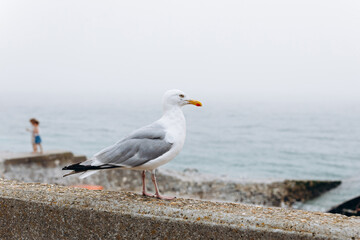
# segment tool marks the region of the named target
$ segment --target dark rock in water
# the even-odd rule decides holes
[[[358,196],[335,207],[328,211],[329,213],[333,213],[342,214],[348,216],[360,216],[360,196]]]
[[[287,205],[291,205],[296,202],[304,202],[313,199],[330,190],[337,187],[341,184],[341,181],[330,181],[310,180],[285,180],[284,183],[284,192],[286,192],[284,202],[287,202]]]
[[[198,169],[194,168],[186,168],[182,171],[185,173],[198,173],[199,172]]]

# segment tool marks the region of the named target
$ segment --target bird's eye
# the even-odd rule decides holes
[[[179,95],[180,98],[184,98],[184,95],[182,94]]]

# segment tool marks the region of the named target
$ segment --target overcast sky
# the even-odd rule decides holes
[[[40,97],[47,94],[59,96],[80,94],[95,99],[105,96],[159,96],[167,89],[178,88],[201,98],[232,96],[255,98],[273,98],[282,97],[290,99],[304,98],[309,99],[360,99],[360,1],[308,0],[295,1],[283,0],[232,0],[130,1],[117,1],[64,0],[60,1],[18,0],[0,0],[0,95],[8,96],[30,95]]]

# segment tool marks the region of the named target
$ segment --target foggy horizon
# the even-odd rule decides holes
[[[143,99],[154,98],[154,102],[160,100],[165,90],[176,88],[183,90],[192,97],[214,101],[219,99],[292,101],[360,101],[360,27],[360,3],[356,1],[314,1],[289,2],[280,0],[249,2],[227,1],[172,2],[163,1],[149,2],[145,1],[129,2],[64,1],[56,2],[19,0],[15,1],[1,1],[0,6],[0,101],[14,101],[39,100],[53,98],[55,102],[64,99],[94,102],[100,99]]]

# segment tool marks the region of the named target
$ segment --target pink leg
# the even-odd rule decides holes
[[[174,197],[161,196],[158,189],[156,178],[155,174],[155,170],[153,170],[152,173],[152,175],[151,175],[153,183],[155,187],[155,197],[159,199],[170,200],[176,198]]]
[[[144,170],[142,173],[142,179],[143,187],[143,191],[142,192],[143,196],[154,196],[152,194],[148,194],[146,191],[146,186],[145,181],[146,173]]]

